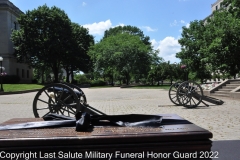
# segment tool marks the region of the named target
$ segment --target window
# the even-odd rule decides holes
[[[24,69],[22,69],[22,78],[24,78]]]
[[[218,6],[216,4],[216,10],[218,10]]]
[[[17,30],[17,22],[14,22],[14,29]]]
[[[29,70],[27,70],[27,78],[29,78]]]

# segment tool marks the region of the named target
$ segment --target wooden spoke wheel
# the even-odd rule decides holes
[[[178,88],[182,82],[177,82],[175,83],[170,86],[169,93],[168,94],[171,101],[173,103],[176,105],[180,105],[180,104],[177,98],[177,90]]]
[[[80,103],[79,98],[72,88],[64,84],[60,84],[59,83],[55,84],[51,84],[44,87],[40,90],[39,91],[36,95],[33,102],[33,111],[34,115],[36,118],[41,117],[49,113],[55,113],[71,117],[74,117],[76,113],[80,111],[82,109],[82,105]]]
[[[194,108],[198,106],[202,101],[203,95],[203,91],[200,85],[197,83],[193,81],[186,81],[179,85],[177,92],[177,96],[178,102],[182,105],[187,108]]]
[[[82,92],[81,88],[76,85],[68,83],[61,83],[68,86],[72,88],[74,92],[75,90],[76,92],[75,93],[77,94],[80,104],[85,105],[83,104],[87,104],[87,100],[85,95],[83,91]]]

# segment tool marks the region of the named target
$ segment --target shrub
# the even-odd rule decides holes
[[[106,84],[107,83],[101,80],[93,80],[92,82],[91,80],[91,85],[92,87],[97,86],[105,86]]]
[[[79,75],[81,74],[75,76],[75,80],[76,80],[78,84],[89,84],[92,82],[84,75]]]
[[[7,76],[3,76],[3,84],[16,84],[20,82],[20,77],[16,75],[5,75]]]

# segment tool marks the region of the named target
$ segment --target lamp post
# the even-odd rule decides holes
[[[1,79],[1,85],[0,92],[4,92],[2,84],[3,82],[3,70],[2,63],[3,59],[4,58],[0,57],[1,71],[1,77],[0,75]]]

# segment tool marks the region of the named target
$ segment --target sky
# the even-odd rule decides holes
[[[159,56],[163,58],[166,61],[170,61],[170,63],[179,63],[181,60],[175,57],[177,52],[181,51],[181,45],[177,42],[181,37],[182,27],[188,27],[191,21],[198,20],[202,20],[211,14],[211,4],[215,3],[218,0],[9,0],[23,12],[35,9],[45,4],[49,7],[55,6],[65,11],[71,21],[83,26],[89,29],[89,33],[94,36],[96,42],[102,39],[105,30],[121,25],[129,25],[137,27],[142,30],[145,36],[149,36],[153,47],[160,50]]]

